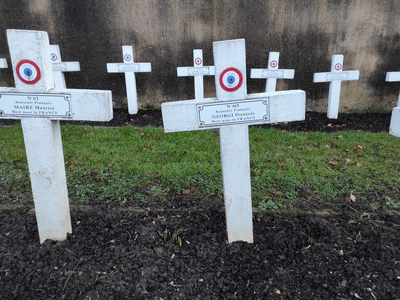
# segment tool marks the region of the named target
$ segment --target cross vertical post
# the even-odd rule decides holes
[[[54,80],[55,88],[60,89],[66,89],[65,77],[63,73],[65,72],[76,71],[80,71],[80,67],[79,62],[62,62],[60,50],[58,45],[50,45],[49,49],[50,51],[50,56],[52,63],[52,67]]]
[[[129,114],[137,114],[138,110],[137,97],[137,92],[135,74],[137,72],[151,72],[151,63],[134,63],[133,49],[132,46],[122,46],[123,54],[123,63],[107,63],[107,69],[108,73],[125,73],[125,80],[126,84],[127,96],[128,108]]]
[[[341,81],[354,80],[359,80],[359,70],[347,71],[343,71],[343,55],[333,55],[332,57],[331,72],[314,73],[313,82],[317,83],[324,82],[330,82],[327,114],[328,118],[333,119],[337,119],[338,117],[339,105],[340,97]]]
[[[177,73],[178,77],[187,76],[194,76],[195,94],[195,100],[199,100],[204,98],[204,89],[203,76],[208,75],[214,75],[215,71],[214,66],[203,66],[203,53],[202,49],[193,49],[193,61],[194,67],[177,67]]]
[[[397,137],[400,137],[400,93],[397,104],[397,107],[394,107],[392,113],[389,131],[389,134],[393,135]],[[400,80],[400,72],[387,72],[386,77],[386,81],[391,82],[399,82]]]
[[[261,79],[266,78],[266,87],[265,92],[274,92],[276,89],[276,85],[277,79],[293,79],[294,77],[295,70],[291,69],[279,69],[279,52],[269,52],[268,69],[251,69],[250,77],[252,78]]]
[[[0,88],[0,118],[21,120],[29,169],[40,242],[43,243],[46,239],[59,240],[65,240],[68,233],[72,232],[65,172],[63,152],[59,120],[76,120],[109,121],[112,117],[112,105],[111,92],[107,91],[62,89],[54,89],[54,83],[48,36],[46,32],[22,30],[7,30],[7,34],[16,88]]]
[[[175,132],[218,128],[220,133],[221,160],[228,241],[230,243],[237,241],[253,242],[252,207],[250,172],[250,159],[248,125],[255,124],[273,123],[286,121],[305,120],[305,91],[288,91],[247,95],[246,80],[246,67],[245,44],[244,39],[213,42],[213,47],[215,70],[216,98],[208,98],[166,103],[162,103],[162,113],[165,132]]]

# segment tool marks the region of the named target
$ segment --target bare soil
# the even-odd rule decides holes
[[[160,198],[150,196],[146,204],[132,196],[121,204],[111,200],[85,207],[71,200],[71,213],[73,232],[65,241],[39,243],[35,214],[31,207],[14,208],[30,202],[25,199],[0,199],[3,208],[0,212],[0,299],[240,299],[389,299],[400,300],[400,213],[395,210],[374,209],[369,203],[383,199],[379,191],[364,195],[360,201],[346,201],[345,196],[332,199],[322,199],[306,188],[299,187],[299,197],[287,211],[278,213],[262,213],[256,210],[253,215],[254,244],[242,242],[227,244],[223,199],[216,197],[205,198],[195,194],[173,194]],[[307,113],[306,121],[264,126],[287,130],[336,132],[345,130],[381,132],[389,130],[390,114],[340,114],[338,120],[328,120],[325,114]],[[160,110],[146,109],[133,116],[122,110],[115,110],[113,122],[101,124],[105,126],[146,125],[162,126]],[[400,195],[393,194],[392,199],[398,202]],[[14,206],[5,207],[8,201]],[[0,124],[11,124],[0,120]]]

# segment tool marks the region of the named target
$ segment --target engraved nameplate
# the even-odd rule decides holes
[[[29,118],[33,117],[50,118],[72,118],[71,107],[71,94],[38,94],[16,93],[0,93],[0,117],[16,117]]]
[[[241,100],[237,101],[227,102],[228,101],[209,104],[197,105],[199,127],[215,126],[231,124],[235,124],[261,122],[269,120],[269,101],[268,97],[263,99]]]

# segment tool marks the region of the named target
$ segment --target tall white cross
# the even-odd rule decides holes
[[[228,242],[241,241],[253,242],[252,211],[248,125],[256,124],[303,120],[305,119],[305,91],[288,91],[247,95],[246,80],[246,67],[245,44],[244,39],[213,42],[213,48],[215,68],[216,98],[162,103],[162,113],[165,132],[171,132],[201,130],[219,128],[220,132],[220,144],[225,206],[228,238]]]
[[[125,73],[125,77],[127,94],[128,110],[130,114],[135,114],[138,112],[137,95],[135,72],[151,72],[151,63],[134,63],[133,50],[132,46],[122,46],[123,52],[123,63],[107,63],[107,69],[108,73]]]
[[[314,77],[313,82],[317,83],[322,82],[330,82],[327,114],[328,118],[333,119],[337,119],[338,117],[339,105],[340,97],[341,81],[354,80],[359,80],[359,70],[347,71],[343,71],[343,55],[333,55],[332,57],[331,72],[314,73]]]
[[[399,137],[400,137],[400,95],[399,97],[397,107],[394,107],[392,113],[389,131],[389,134]],[[396,82],[400,81],[400,72],[387,72],[386,77],[386,81],[391,82]]]
[[[7,62],[6,59],[2,58],[0,60],[0,68],[8,68]]]
[[[58,45],[50,45],[50,58],[52,62],[53,75],[54,79],[55,88],[62,89],[66,89],[66,87],[65,78],[63,73],[66,72],[76,71],[80,71],[80,66],[79,62],[62,62],[61,57],[60,50]]]
[[[193,61],[194,67],[177,67],[177,73],[178,77],[187,76],[194,76],[195,94],[195,99],[200,100],[204,98],[204,92],[203,75],[215,75],[215,70],[214,66],[203,66],[203,54],[202,49],[194,49],[193,52]]]
[[[113,115],[111,91],[64,89],[54,89],[54,83],[48,36],[47,32],[22,30],[7,30],[7,36],[16,88],[0,88],[0,118],[11,119],[21,119],[27,157],[40,239],[41,244],[47,239],[58,240],[66,239],[67,234],[72,232],[67,190],[62,143],[59,120],[110,121]]]
[[[266,79],[266,87],[265,92],[274,92],[276,89],[276,83],[277,79],[293,79],[295,71],[294,69],[279,69],[279,52],[269,52],[268,69],[251,69],[250,77],[258,79]]]

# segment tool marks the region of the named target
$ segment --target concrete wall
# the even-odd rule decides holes
[[[143,104],[158,104],[165,101],[189,99],[194,97],[193,79],[176,76],[176,67],[192,65],[192,49],[203,49],[204,65],[213,65],[212,42],[225,39],[246,38],[248,93],[264,91],[265,80],[249,79],[250,68],[266,67],[269,51],[280,51],[280,68],[296,69],[295,80],[278,80],[277,89],[304,89],[307,93],[307,106],[309,110],[326,111],[329,83],[313,84],[313,73],[329,71],[332,54],[344,54],[344,70],[360,70],[360,80],[342,83],[341,111],[388,111],[396,104],[400,88],[400,83],[385,83],[386,71],[400,71],[400,1],[396,0],[263,0],[172,0],[15,0],[0,2],[0,57],[9,58],[5,29],[9,28],[43,30],[49,33],[51,43],[60,45],[63,61],[81,61],[81,72],[67,74],[67,87],[75,88],[112,89],[115,102],[120,103],[125,96],[124,74],[107,74],[106,63],[122,62],[122,45],[133,45],[136,62],[152,62],[152,73],[137,74],[139,101]],[[215,96],[214,77],[205,77],[206,97]],[[10,70],[0,70],[1,85],[13,85],[13,80]]]

